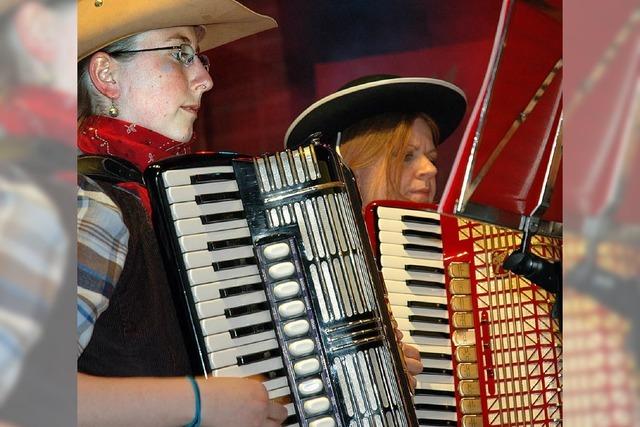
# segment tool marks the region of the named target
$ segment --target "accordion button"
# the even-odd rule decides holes
[[[289,298],[298,295],[300,288],[299,284],[295,281],[288,281],[286,282],[280,283],[274,286],[273,291],[276,298],[281,299]]]
[[[330,407],[330,403],[328,397],[319,397],[317,398],[310,399],[304,402],[303,407],[306,415],[311,416],[319,414],[327,411]]]
[[[300,383],[298,386],[299,393],[303,396],[308,396],[316,394],[322,391],[324,387],[322,380],[318,378],[314,378]]]
[[[290,254],[290,249],[287,243],[282,242],[267,246],[263,249],[263,253],[266,258],[271,261],[277,260],[285,257]]]
[[[314,351],[315,346],[313,341],[310,339],[303,339],[292,342],[288,344],[288,349],[291,354],[295,357],[299,357],[307,355]]]
[[[290,262],[283,262],[270,266],[267,272],[272,279],[277,280],[289,277],[293,275],[295,271],[294,263]]]
[[[309,329],[309,322],[306,320],[297,320],[288,323],[284,325],[283,330],[287,337],[294,337],[306,334]]]
[[[336,424],[334,419],[331,417],[324,417],[313,421],[309,423],[309,427],[335,427]]]
[[[298,377],[309,375],[318,372],[320,368],[320,364],[317,358],[313,357],[313,358],[304,359],[294,364],[294,371]]]
[[[301,315],[305,310],[305,306],[302,300],[295,300],[293,301],[287,302],[279,305],[278,309],[278,313],[279,313],[281,317],[286,318],[295,317]]]

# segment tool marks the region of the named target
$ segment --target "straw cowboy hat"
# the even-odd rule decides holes
[[[205,51],[224,44],[277,26],[275,19],[257,13],[233,0],[78,0],[78,61],[114,42],[145,31],[170,27],[203,25],[207,31],[199,44],[201,50]]]
[[[464,92],[456,86],[443,80],[415,77],[405,78],[392,75],[372,75],[359,78],[348,83],[336,92],[312,104],[295,119],[288,129],[285,136],[285,147],[293,148],[303,143],[310,134],[321,132],[325,140],[335,142],[335,135],[360,120],[380,114],[394,112],[423,112],[432,117],[439,129],[441,143],[459,126],[466,110],[466,98]]]

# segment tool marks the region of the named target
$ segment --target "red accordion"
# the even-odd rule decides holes
[[[419,348],[425,369],[419,377],[415,403],[417,417],[422,426],[552,426],[561,424],[561,336],[558,321],[552,314],[556,296],[522,277],[503,269],[504,260],[517,249],[554,264],[561,259],[562,175],[562,6],[560,1],[536,2],[503,0],[492,53],[483,84],[470,116],[459,150],[439,206],[394,202],[375,202],[367,211],[370,236],[386,286],[391,309],[407,341]]]
[[[504,258],[520,245],[520,234],[508,229],[435,213],[435,206],[398,202],[376,202],[367,209],[367,224],[370,236],[385,283],[392,312],[405,336],[404,340],[418,347],[425,369],[418,377],[415,405],[420,424],[426,426],[552,426],[561,424],[561,337],[557,322],[550,314],[554,296],[523,278],[502,269]],[[561,256],[561,241],[555,238],[535,236],[530,247],[535,254],[548,260],[558,260]]]

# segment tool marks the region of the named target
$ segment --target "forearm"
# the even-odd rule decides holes
[[[187,424],[191,421],[194,415],[194,395],[191,385],[187,379],[182,377],[170,378],[109,378],[78,374],[78,426],[179,426]]]
[[[195,413],[195,401],[193,389],[190,382],[185,377],[167,378],[107,378],[78,374],[78,426],[182,426],[191,422]],[[201,396],[201,427],[254,426],[273,427],[282,424],[288,413],[284,406],[269,402],[267,391],[259,381],[242,378],[225,378],[213,377],[206,379],[201,377],[197,379]]]

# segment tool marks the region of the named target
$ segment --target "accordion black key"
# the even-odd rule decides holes
[[[416,426],[417,422],[401,355],[391,324],[382,281],[377,271],[361,216],[361,205],[352,175],[331,149],[316,144],[250,159],[229,154],[203,154],[171,158],[150,166],[144,174],[154,208],[154,221],[175,286],[175,294],[189,341],[188,346],[194,365],[204,374],[216,376],[261,376],[271,399],[288,399],[289,424],[316,427],[345,426]]]

